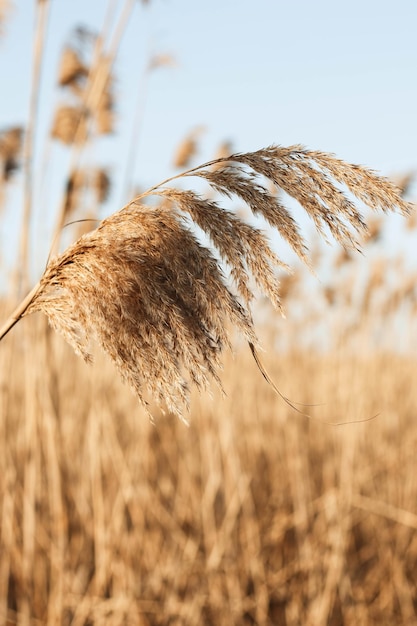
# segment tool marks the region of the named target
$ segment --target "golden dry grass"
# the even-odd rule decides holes
[[[0,513],[1,525],[0,606],[2,624],[264,624],[295,625],[414,624],[417,606],[417,484],[414,468],[417,450],[415,360],[390,353],[366,352],[349,357],[335,350],[327,354],[298,351],[264,355],[269,370],[292,400],[321,404],[311,409],[314,421],[293,412],[263,383],[247,349],[239,348],[235,361],[228,361],[223,378],[227,397],[194,397],[190,428],[172,416],[156,415],[154,426],[138,408],[137,401],[115,377],[112,365],[102,359],[90,369],[46,328],[42,318],[34,316],[23,322],[24,337],[16,331],[2,343]],[[380,414],[368,422],[332,428],[320,421],[360,420]]]

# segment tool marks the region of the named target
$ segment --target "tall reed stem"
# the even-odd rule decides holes
[[[0,341],[9,332],[22,317],[38,292],[40,287],[40,283],[38,282],[23,300],[19,304],[3,325],[0,329]]]
[[[28,121],[25,138],[24,149],[24,200],[20,244],[20,272],[17,277],[16,291],[19,295],[22,291],[27,291],[30,280],[29,260],[30,256],[30,240],[29,236],[31,227],[33,196],[33,168],[34,136],[37,123],[41,76],[42,62],[50,3],[49,0],[38,0],[36,12],[36,23],[33,50],[33,63]]]

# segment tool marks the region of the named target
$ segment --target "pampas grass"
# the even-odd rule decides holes
[[[60,256],[51,261],[39,283],[0,331],[1,337],[23,316],[39,310],[86,361],[91,360],[90,340],[96,340],[113,361],[124,379],[130,384],[143,404],[147,405],[146,390],[160,404],[181,417],[188,406],[190,383],[204,389],[212,379],[220,385],[219,371],[221,350],[230,345],[230,331],[236,328],[249,343],[257,361],[255,349],[257,342],[250,309],[256,286],[281,311],[281,305],[276,270],[286,266],[272,249],[264,234],[215,202],[192,191],[167,187],[168,183],[193,176],[203,178],[216,192],[243,200],[255,214],[260,214],[293,249],[301,259],[308,262],[307,248],[292,213],[264,184],[266,180],[296,199],[312,219],[321,236],[331,235],[344,246],[358,248],[358,235],[366,231],[366,226],[352,195],[373,209],[398,210],[405,214],[411,209],[389,181],[360,166],[347,164],[331,155],[297,146],[287,148],[272,146],[255,152],[235,154],[215,160],[171,178],[142,194],[120,211],[103,221],[97,229],[83,236]],[[140,203],[150,195],[161,197],[161,204],[154,209]],[[191,227],[196,224],[210,240],[211,246],[200,242]],[[231,284],[226,279],[223,266],[230,268]]]

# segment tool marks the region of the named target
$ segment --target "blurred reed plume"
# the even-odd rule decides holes
[[[166,53],[160,53],[152,56],[148,64],[148,71],[152,71],[164,67],[169,67],[174,68],[178,65],[175,58],[172,54]]]
[[[181,168],[188,167],[193,159],[197,152],[197,141],[199,137],[204,130],[204,127],[198,126],[190,131],[187,135],[181,142],[177,148],[174,156],[173,163],[175,168]]]
[[[417,178],[417,171],[410,171],[403,174],[392,177],[396,185],[401,192],[402,197],[407,196],[413,184]]]
[[[107,170],[103,168],[88,168],[72,170],[67,180],[66,191],[64,202],[64,218],[66,222],[72,219],[73,213],[82,206],[81,195],[90,191],[93,192],[95,199],[95,204],[100,205],[107,200],[110,192],[111,182],[109,174]]]
[[[71,103],[61,104],[56,111],[51,133],[52,137],[59,140],[68,145],[74,143],[82,145],[87,139],[89,135],[89,120],[94,120],[93,131],[99,135],[104,135],[113,132],[115,120],[113,88],[113,75],[110,69],[111,61],[103,51],[98,53],[99,46],[96,35],[80,27],[73,31],[71,40],[65,47],[62,53],[58,75],[58,84],[66,93]]]
[[[69,46],[64,49],[62,54],[60,67],[59,70],[58,82],[60,86],[70,86],[77,94],[81,88],[80,84],[88,75],[88,68],[82,60],[80,52]]]
[[[87,137],[87,124],[81,107],[69,106],[61,105],[56,112],[53,125],[51,131],[52,138],[58,139],[64,143],[69,145],[75,141],[81,144],[85,142]]]
[[[0,132],[0,143],[1,183],[7,182],[19,167],[19,158],[21,154],[23,135],[23,128],[19,127],[11,127]]]
[[[226,141],[221,142],[217,149],[213,159],[220,159],[230,156],[233,152],[233,145],[231,141],[226,140]],[[222,161],[220,160],[218,163],[213,165],[211,169],[216,169],[222,167]]]
[[[241,153],[217,159],[167,180],[144,193],[119,212],[104,220],[97,229],[83,236],[60,256],[50,262],[40,282],[0,331],[1,338],[21,316],[36,311],[44,312],[51,323],[86,361],[90,359],[89,341],[96,339],[144,404],[146,388],[158,403],[181,417],[188,405],[189,383],[205,388],[211,377],[220,384],[218,373],[220,352],[230,344],[230,328],[241,332],[254,351],[257,341],[251,318],[250,304],[254,296],[252,280],[278,311],[281,307],[276,268],[286,266],[272,250],[264,234],[219,205],[191,191],[166,187],[169,182],[189,176],[202,177],[218,194],[242,200],[273,227],[303,261],[308,261],[306,244],[290,211],[262,184],[263,180],[271,182],[297,200],[312,219],[318,232],[325,237],[329,234],[346,247],[359,247],[357,236],[367,228],[357,207],[339,187],[338,182],[373,209],[398,210],[405,214],[411,209],[390,182],[359,166],[347,164],[331,155],[294,146],[288,148],[273,146],[251,153]],[[228,285],[218,261],[207,245],[202,245],[185,223],[184,214],[207,235],[220,258],[230,269],[232,286]],[[153,209],[140,205],[141,200],[151,195],[162,197],[161,205]]]
[[[0,131],[0,213],[4,210],[7,186],[21,167],[21,158],[23,143],[23,128],[19,127],[12,127]]]

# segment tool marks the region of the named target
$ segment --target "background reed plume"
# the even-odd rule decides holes
[[[302,260],[307,261],[306,245],[291,213],[263,183],[268,181],[297,200],[308,214],[323,237],[330,235],[346,247],[359,247],[357,236],[367,228],[355,203],[343,192],[342,187],[373,209],[409,211],[409,207],[390,182],[359,166],[347,164],[331,155],[297,146],[287,148],[272,146],[267,149],[220,158],[172,178],[154,187],[102,222],[97,229],[83,236],[60,256],[50,262],[39,284],[1,331],[2,337],[21,315],[37,311],[45,313],[51,323],[86,361],[90,359],[90,339],[96,339],[145,404],[145,389],[161,404],[180,416],[188,405],[189,383],[205,388],[211,378],[220,384],[218,372],[222,348],[230,345],[230,330],[234,328],[241,332],[254,351],[257,342],[250,311],[255,286],[270,299],[277,311],[281,307],[276,269],[287,265],[274,253],[264,233],[216,203],[192,191],[170,188],[165,185],[178,178],[193,176],[202,177],[218,194],[242,200],[280,234]],[[140,202],[150,195],[157,195],[162,201],[156,208],[145,207]],[[190,224],[198,226],[211,242],[211,246],[200,242]],[[231,283],[226,279],[221,262],[230,270]]]

